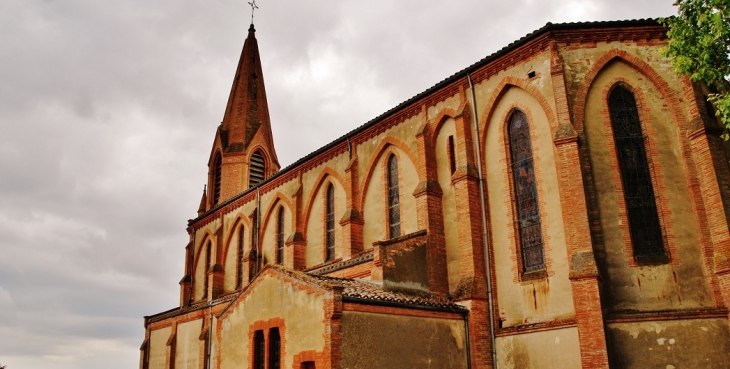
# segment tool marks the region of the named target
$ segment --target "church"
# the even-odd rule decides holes
[[[249,27],[223,119],[211,144],[207,184],[196,217],[188,222],[178,306],[144,318],[145,336],[140,351],[140,369],[496,368],[730,368],[730,183],[729,148],[711,104],[707,102],[708,87],[676,74],[661,50],[667,43],[666,29],[653,19],[620,21],[548,24],[458,72],[287,167],[279,168],[254,26]]]

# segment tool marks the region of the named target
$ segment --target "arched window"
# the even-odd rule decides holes
[[[662,234],[648,161],[644,144],[644,138],[635,99],[632,93],[623,86],[618,84],[610,93],[608,101],[619,169],[622,181],[630,234],[634,255],[638,261],[666,261]]]
[[[277,218],[277,235],[276,242],[277,246],[276,253],[276,264],[282,264],[284,260],[284,210],[283,206],[280,206],[278,211]]]
[[[238,230],[237,255],[237,261],[236,266],[237,264],[236,287],[237,289],[242,286],[243,276],[243,266],[244,244],[244,229],[243,225],[239,225]]]
[[[222,162],[221,155],[217,154],[214,161],[213,176],[214,174],[213,183],[214,188],[213,197],[213,206],[217,205],[220,199],[221,187],[221,170]]]
[[[401,236],[400,217],[400,210],[399,205],[400,201],[399,196],[399,179],[397,157],[393,154],[388,158],[387,167],[388,202],[388,219],[390,238],[395,238]]]
[[[543,242],[540,211],[536,184],[529,123],[526,115],[522,111],[516,110],[512,114],[508,129],[513,177],[513,189],[516,206],[517,226],[523,273],[537,271],[545,269]]]
[[[249,188],[253,187],[258,184],[262,182],[265,178],[265,162],[264,157],[260,150],[256,150],[252,155],[250,159],[249,174]]]
[[[268,369],[281,369],[281,340],[280,333],[278,328],[272,328],[269,332],[269,362]]]
[[[254,276],[258,274],[259,268],[260,251],[259,246],[259,217],[258,208],[255,208],[252,215],[251,238],[251,245],[252,253],[255,258],[254,260],[253,267],[250,272],[249,281],[253,279]]]
[[[331,183],[327,186],[326,193],[326,261],[332,260],[335,256],[335,227],[334,214],[335,210],[334,203],[334,187]]]
[[[212,242],[209,240],[206,245],[204,264],[204,273],[205,277],[204,279],[205,283],[203,291],[203,298],[207,300],[208,294],[208,281],[209,277],[208,275],[208,271],[210,267]]]

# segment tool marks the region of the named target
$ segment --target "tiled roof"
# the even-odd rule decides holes
[[[341,288],[343,297],[366,301],[392,303],[410,305],[413,307],[431,307],[451,309],[461,311],[466,310],[461,306],[456,304],[447,298],[439,295],[424,294],[411,294],[402,292],[386,291],[379,285],[371,282],[360,280],[313,275],[302,272],[293,271],[279,266],[271,266],[280,272],[296,279],[328,289]]]
[[[160,321],[171,317],[202,309],[211,306],[215,306],[224,303],[233,301],[237,296],[237,294],[233,293],[231,294],[225,295],[217,299],[210,302],[205,301],[201,302],[185,307],[174,308],[157,314],[146,317],[149,323]]]
[[[316,275],[320,275],[333,272],[339,270],[364,263],[370,261],[374,260],[374,255],[372,250],[369,250],[354,257],[350,259],[335,262],[324,265],[316,266],[312,268],[304,271],[309,274]]]
[[[431,87],[358,127],[317,150],[301,158],[260,183],[256,186],[248,189],[219,204],[207,212],[188,222],[192,224],[220,208],[225,206],[246,194],[271,181],[335,146],[343,142],[395,113],[446,86],[464,77],[468,73],[470,73],[534,39],[545,32],[561,30],[606,28],[660,26],[658,19],[633,19],[631,20],[604,21],[558,23],[553,24],[549,22],[544,26],[528,34],[480,60],[442,80]]]

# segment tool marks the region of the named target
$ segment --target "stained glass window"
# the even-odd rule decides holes
[[[284,210],[281,206],[278,211],[277,222],[277,239],[276,262],[278,264],[282,264],[284,257]]]
[[[509,125],[509,140],[512,163],[514,195],[516,204],[518,234],[523,266],[523,272],[529,272],[541,270],[545,268],[541,221],[534,167],[529,122],[523,111],[515,110],[511,117]]]
[[[330,260],[334,259],[335,249],[335,237],[334,206],[334,188],[332,184],[329,184],[326,191],[326,260]]]
[[[388,220],[389,224],[390,238],[398,237],[401,235],[399,202],[399,185],[398,164],[395,155],[391,155],[388,160],[387,168],[388,172],[387,178],[388,180]]]
[[[635,256],[639,258],[665,255],[662,235],[651,178],[649,165],[644,144],[644,138],[635,99],[632,93],[619,84],[609,95],[609,107],[619,169],[621,176],[631,239]]]

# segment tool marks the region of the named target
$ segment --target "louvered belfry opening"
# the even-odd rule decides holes
[[[214,164],[214,183],[213,202],[213,206],[217,205],[220,199],[221,187],[221,173],[222,159],[220,155],[217,155]]]
[[[646,261],[662,261],[665,257],[664,245],[647,155],[644,143],[645,139],[639,118],[636,102],[632,93],[623,86],[619,85],[613,89],[609,96],[609,107],[619,169],[621,176],[631,238],[635,257],[640,260],[646,258]]]
[[[265,178],[265,162],[263,154],[258,150],[253,153],[250,160],[249,179],[249,188],[253,187],[258,184],[262,182]]]
[[[513,177],[513,188],[516,205],[517,224],[523,267],[523,272],[539,271],[545,268],[541,220],[537,190],[529,124],[527,117],[522,111],[515,110],[509,122],[509,138]]]

